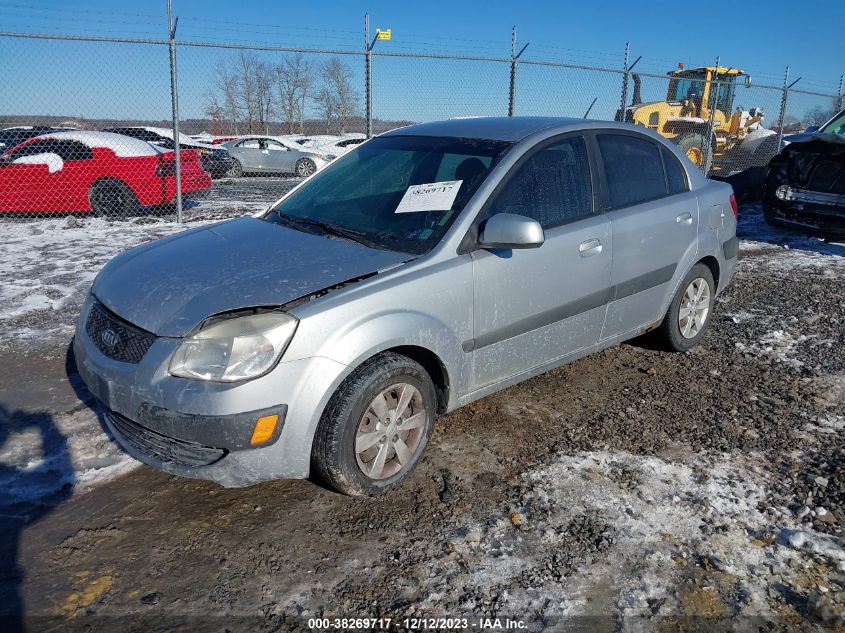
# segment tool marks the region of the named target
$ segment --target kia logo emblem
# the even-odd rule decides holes
[[[102,342],[106,347],[111,348],[115,347],[120,341],[120,337],[118,335],[114,330],[110,329],[106,329],[100,334],[100,338]]]

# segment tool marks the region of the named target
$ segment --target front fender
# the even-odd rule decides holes
[[[369,358],[387,350],[402,346],[416,346],[436,354],[445,368],[450,380],[448,410],[454,408],[457,398],[467,388],[463,377],[468,375],[468,356],[462,351],[459,337],[444,322],[429,314],[415,311],[391,311],[362,317],[333,332],[315,354],[346,365],[349,369],[347,375]]]

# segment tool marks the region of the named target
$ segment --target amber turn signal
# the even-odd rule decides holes
[[[253,445],[261,444],[267,441],[273,436],[279,416],[276,414],[260,417],[256,422],[252,435],[250,443]]]

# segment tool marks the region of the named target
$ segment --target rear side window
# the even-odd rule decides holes
[[[591,179],[586,147],[583,137],[572,137],[545,148],[533,154],[517,170],[492,202],[488,216],[500,213],[509,213],[527,216],[536,220],[546,229],[561,225],[591,215],[593,211]]]
[[[660,151],[662,155],[666,176],[666,181],[668,194],[672,195],[688,191],[689,187],[686,174],[678,159],[670,151],[665,148],[661,147]]]
[[[55,145],[52,151],[56,153],[65,161],[92,160],[93,156],[92,150],[81,142],[69,140],[56,140]]]
[[[667,190],[660,153],[658,145],[646,139],[628,135],[614,134],[600,134],[597,138],[603,161],[608,188],[609,199],[612,208],[620,208],[667,196]]]

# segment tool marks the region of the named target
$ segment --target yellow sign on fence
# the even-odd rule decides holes
[[[379,29],[376,29],[376,40],[391,40],[392,29],[387,29],[383,30]]]

